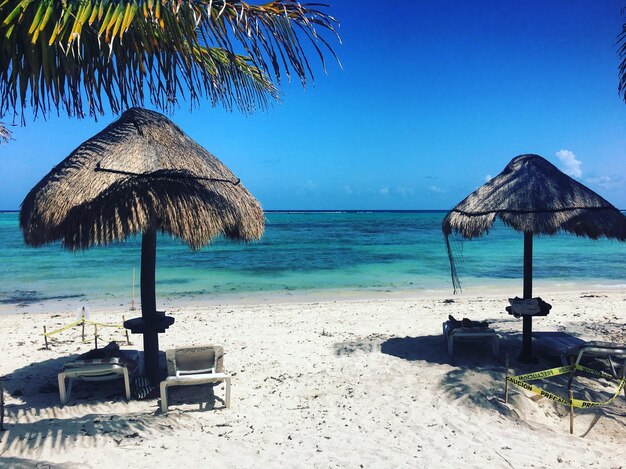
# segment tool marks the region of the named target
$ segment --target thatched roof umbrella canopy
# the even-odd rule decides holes
[[[76,250],[123,240],[129,236],[152,228],[166,232],[185,241],[193,250],[208,244],[218,235],[243,240],[259,239],[264,229],[264,215],[259,203],[241,184],[234,184],[239,180],[220,161],[186,135],[179,127],[160,113],[133,107],[98,134],[82,144],[60,163],[29,192],[21,206],[20,223],[27,244],[38,246],[60,240],[65,248]]]
[[[623,215],[610,203],[593,191],[564,173],[539,155],[525,154],[514,158],[501,173],[469,195],[449,212],[443,222],[442,228],[446,237],[454,231],[469,239],[479,237],[488,232],[497,216],[507,225],[518,231],[549,235],[564,231],[594,239],[604,236],[622,241],[626,239],[626,228]]]
[[[130,235],[142,233],[141,291],[142,317],[126,321],[125,326],[135,332],[144,334],[146,372],[154,385],[158,380],[158,333],[166,330],[175,320],[156,312],[155,283],[156,235],[159,230],[181,239],[193,249],[209,244],[215,236],[223,235],[228,238],[248,241],[260,238],[264,230],[264,215],[259,203],[221,162],[186,135],[164,115],[144,109],[132,108],[104,130],[82,144],[38,183],[26,197],[21,206],[20,225],[27,244],[37,246],[60,240],[65,248],[73,250],[124,240]]]
[[[525,233],[524,286],[524,298],[532,298],[532,234],[553,235],[561,230],[593,239],[605,237],[622,241],[626,240],[626,217],[610,203],[593,191],[562,172],[542,157],[534,154],[516,156],[501,173],[469,195],[448,213],[442,224],[451,265],[453,284],[455,292],[460,286],[449,238],[451,234],[456,233],[467,239],[479,237],[488,232],[497,218],[514,229]],[[525,342],[530,340],[526,333],[527,326],[525,317]]]

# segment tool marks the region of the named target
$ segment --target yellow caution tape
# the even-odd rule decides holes
[[[565,366],[516,376],[516,378],[522,381],[531,381],[560,375],[568,373],[574,370],[582,371],[609,380],[616,380],[618,379],[605,372],[596,370],[580,365],[569,365]]]
[[[516,379],[516,377],[511,377],[507,376],[506,380],[516,385],[541,396],[557,402],[563,404],[569,405],[569,400],[560,397],[546,391],[536,386],[532,385],[520,380]]]
[[[105,323],[101,323],[88,320],[83,317],[83,318],[79,320],[60,328],[53,331],[44,333],[44,336],[49,337],[69,329],[78,325],[85,324],[89,324],[96,325],[102,327],[106,327],[123,328],[122,324]]]
[[[98,326],[107,327],[123,328],[123,324],[107,323],[100,323],[92,321],[87,320],[83,321],[87,324],[98,325]]]
[[[607,401],[601,403],[576,399],[572,399],[572,405],[575,407],[587,408],[603,406],[609,404],[619,395],[621,391],[624,387],[626,379],[622,379],[615,394]]]
[[[84,321],[80,320],[66,326],[50,332],[44,333],[44,336],[49,337],[55,334],[62,332],[82,323]]]
[[[610,404],[619,395],[625,384],[626,378],[622,378],[614,395],[608,400],[604,402],[597,402],[578,399],[569,399],[563,398],[531,384],[527,383],[527,381],[537,380],[568,373],[577,370],[595,375],[611,381],[619,379],[605,372],[591,369],[580,365],[570,365],[526,374],[517,376],[506,376],[507,381],[529,391],[541,396],[562,404],[582,408],[598,407]]]
[[[607,380],[611,381],[615,380],[616,382],[619,378],[613,376],[605,372],[597,370],[594,370],[590,368],[582,366],[583,365],[575,365],[576,369],[581,371],[601,377]]]

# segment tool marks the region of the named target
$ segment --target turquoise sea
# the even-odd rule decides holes
[[[291,295],[335,292],[374,292],[383,291],[417,293],[438,290],[452,292],[448,259],[440,226],[445,213],[437,211],[381,212],[267,212],[266,234],[259,242],[246,244],[219,239],[213,245],[195,252],[168,236],[158,238],[157,261],[157,301],[194,299],[223,300],[260,295]],[[73,253],[62,250],[58,243],[40,248],[25,247],[18,225],[18,214],[14,212],[0,213],[0,305],[4,311],[18,311],[35,304],[73,304],[83,301],[114,305],[130,305],[133,269],[136,270],[136,299],[139,295],[140,238],[136,237],[125,243]],[[546,284],[585,285],[608,288],[624,288],[626,269],[626,244],[603,239],[597,241],[561,234],[553,237],[537,237],[535,242],[534,269],[535,286]],[[521,294],[523,235],[497,224],[486,237],[463,243],[462,281],[465,293],[489,285],[511,284],[511,295]]]

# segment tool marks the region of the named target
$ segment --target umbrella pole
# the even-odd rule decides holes
[[[532,232],[524,232],[524,260],[523,269],[524,273],[523,294],[523,299],[528,299],[532,298],[532,266],[533,244],[533,236]],[[530,363],[534,361],[534,358],[532,352],[532,316],[524,315],[523,318],[523,332],[522,351],[517,360],[523,363]]]
[[[158,334],[156,330],[150,327],[155,321],[157,316],[156,309],[155,277],[156,263],[156,230],[152,228],[143,232],[142,241],[140,286],[142,317],[148,327],[143,332],[144,354],[145,374],[154,386],[160,381],[159,370],[159,355]]]

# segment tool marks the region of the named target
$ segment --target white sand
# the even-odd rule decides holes
[[[535,402],[518,388],[512,388],[509,405],[503,403],[504,356],[509,353],[515,374],[557,366],[543,359],[539,365],[521,366],[513,360],[519,350],[521,322],[504,313],[506,298],[462,295],[447,305],[441,297],[349,300],[324,302],[193,306],[172,312],[177,321],[160,340],[161,349],[194,344],[222,344],[226,350],[225,367],[233,377],[232,409],[222,409],[223,386],[215,389],[216,400],[201,411],[196,403],[174,403],[169,414],[160,414],[158,399],[124,402],[121,381],[105,385],[77,383],[68,406],[60,407],[55,375],[69,356],[87,351],[94,345],[81,343],[79,327],[59,335],[48,350],[43,349],[42,324],[50,330],[73,321],[73,313],[0,315],[1,372],[6,386],[6,431],[0,434],[0,467],[124,468],[129,467],[257,467],[270,468],[315,467],[386,468],[391,467],[622,468],[626,457],[626,400],[623,394],[610,406],[576,411],[574,436],[569,434],[569,409],[545,399]],[[554,306],[550,316],[534,320],[535,330],[564,330],[588,340],[596,339],[626,342],[625,319],[626,291],[570,292],[541,295]],[[448,314],[489,320],[503,338],[499,360],[492,357],[488,345],[461,345],[453,362],[447,357],[440,326]],[[617,387],[577,376],[575,383],[577,397],[607,400]],[[567,378],[562,377],[539,383],[563,396]],[[92,319],[106,322],[120,320],[121,313],[96,313]],[[103,330],[101,345],[111,340],[123,341],[123,333]],[[141,348],[141,338],[132,335],[133,348]]]

